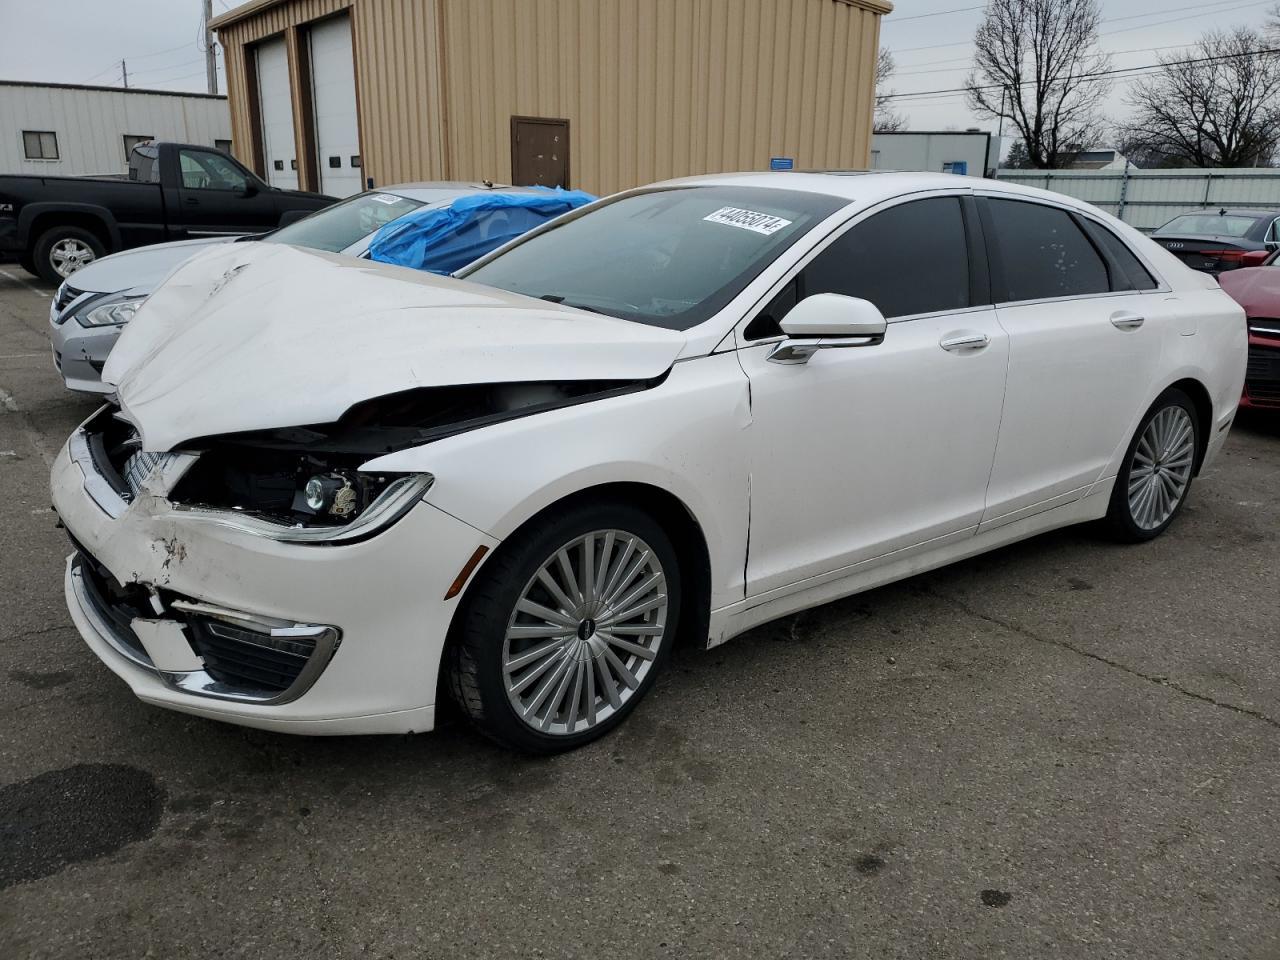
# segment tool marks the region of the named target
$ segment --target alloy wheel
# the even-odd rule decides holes
[[[56,273],[64,278],[69,276],[96,259],[96,255],[92,248],[78,239],[72,238],[65,238],[58,241],[51,247],[49,256]]]
[[[543,562],[521,592],[507,626],[502,655],[503,680],[510,704],[522,722],[543,734],[566,736],[587,731],[606,720],[634,696],[655,662],[667,634],[668,592],[665,572],[654,550],[637,536],[619,529],[594,530],[563,545]]]
[[[1162,409],[1151,419],[1134,449],[1128,479],[1128,503],[1133,522],[1143,530],[1155,530],[1170,519],[1183,499],[1191,479],[1195,449],[1195,429],[1190,413],[1181,405],[1171,405]]]

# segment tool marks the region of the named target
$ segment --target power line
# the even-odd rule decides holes
[[[1140,18],[1163,17],[1170,13],[1190,9],[1195,9],[1201,12],[1189,16],[1160,21],[1159,26],[1207,16],[1233,12],[1237,10],[1273,3],[1275,0],[1253,0],[1224,10],[1219,8],[1239,1],[1237,0],[1218,0],[1214,3],[1193,5],[1165,10],[1153,13],[1131,15],[1105,19],[1103,23],[1116,22]],[[893,50],[894,54],[972,45],[973,40],[967,40],[941,44],[937,44]],[[1137,29],[1148,29],[1152,24],[1143,24],[1133,27],[1128,27],[1099,34],[1099,38]]]
[[[1080,82],[1090,82],[1125,73],[1137,76],[1145,73],[1156,72],[1168,66],[1177,66],[1241,58],[1244,54],[1229,54],[1169,61],[1162,63],[1149,64],[1138,67],[1119,68],[1087,74],[1082,74],[1074,79]],[[989,84],[970,87],[951,88],[932,91],[919,91],[903,94],[888,94],[880,99],[887,100],[898,100],[915,97],[926,97],[945,94],[967,94],[970,89],[987,90],[995,90],[1005,88],[1005,84]],[[1280,47],[1251,51],[1248,56],[1280,54]],[[1018,87],[1033,86],[1036,80],[1021,82]]]
[[[985,9],[986,3],[974,6],[938,11],[906,17],[896,17],[891,15],[883,20],[883,25],[887,25],[928,18]]]

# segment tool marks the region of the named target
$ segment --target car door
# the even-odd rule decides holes
[[[747,570],[748,596],[783,595],[799,582],[930,542],[973,535],[981,515],[999,428],[1008,343],[989,303],[978,219],[970,197],[943,195],[897,202],[860,220],[814,255],[741,330],[738,355],[751,384],[750,458],[751,522]],[[869,346],[818,350],[803,364],[781,364],[768,359],[781,338],[777,323],[799,299],[825,291],[857,296],[875,303],[889,320],[884,340]]]
[[[1009,522],[1076,500],[1100,477],[1119,445],[1124,443],[1149,394],[1159,359],[1162,332],[1173,321],[1171,297],[1109,228],[1062,207],[1024,198],[980,197],[988,241],[997,318],[1009,337],[1009,369],[1004,414],[990,483],[984,527]]]
[[[272,191],[266,189],[226,156],[211,150],[185,148],[178,150],[178,210],[172,213],[189,236],[255,233],[276,228],[280,215]]]

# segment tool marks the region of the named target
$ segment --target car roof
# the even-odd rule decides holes
[[[716,185],[780,189],[823,194],[866,205],[911,193],[932,190],[978,189],[986,193],[998,193],[1034,199],[1048,200],[1056,204],[1081,209],[1091,209],[1088,203],[1057,193],[997,180],[944,173],[893,171],[831,170],[833,171],[749,172],[704,175],[677,179],[651,185],[651,188],[704,185]]]
[[[394,194],[425,203],[437,203],[450,202],[461,197],[487,193],[522,194],[544,192],[540,189],[531,187],[519,187],[475,181],[424,181],[391,185],[367,191],[373,193],[387,193]]]
[[[1280,209],[1228,209],[1218,206],[1197,208],[1185,211],[1176,215],[1172,219],[1184,216],[1228,216],[1249,217],[1260,219],[1280,216]]]

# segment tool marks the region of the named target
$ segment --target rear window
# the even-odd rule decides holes
[[[1095,242],[1112,261],[1112,289],[1116,291],[1138,290],[1143,291],[1156,289],[1159,285],[1126,244],[1110,230],[1086,218],[1082,218],[1083,223]]]
[[[1155,231],[1155,236],[1184,234],[1224,236],[1238,238],[1245,238],[1258,220],[1254,217],[1208,214],[1189,214],[1176,217]]]
[[[987,204],[995,243],[1000,255],[1004,289],[994,291],[997,302],[1013,302],[1086,295],[1111,292],[1110,280],[1106,264],[1089,239],[1065,210],[1026,201],[988,199]]]

